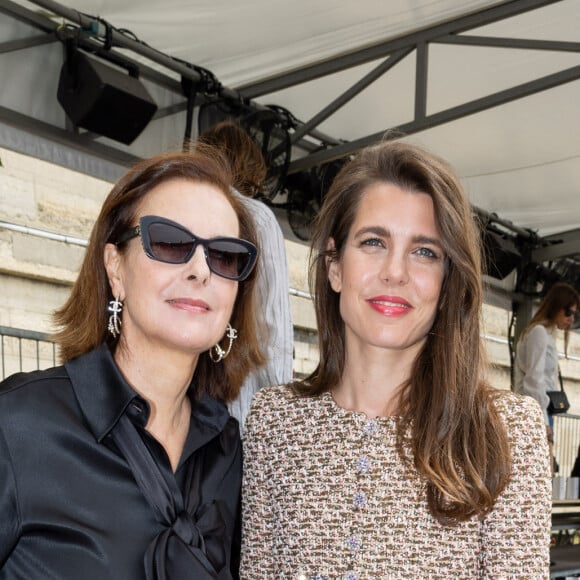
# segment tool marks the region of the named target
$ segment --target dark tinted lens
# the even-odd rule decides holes
[[[576,310],[575,310],[570,307],[566,308],[564,310],[565,317],[575,316],[576,312]]]
[[[191,236],[184,231],[169,224],[163,223],[150,223],[147,229],[149,240],[150,250],[154,257],[160,261],[172,263],[183,263],[189,260],[193,252],[195,243]]]
[[[250,254],[247,248],[233,240],[221,240],[210,240],[207,246],[207,251],[209,266],[216,273],[229,278],[236,278],[244,271],[250,258]]]

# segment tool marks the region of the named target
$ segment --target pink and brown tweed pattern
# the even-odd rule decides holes
[[[425,498],[425,485],[415,470],[402,462],[395,449],[395,424],[392,418],[369,420],[365,415],[340,409],[328,393],[316,398],[297,398],[287,386],[265,388],[256,395],[246,427],[244,446],[242,578],[247,580],[272,579],[347,579],[351,580],[429,578],[513,578],[540,579],[549,578],[549,541],[551,514],[551,477],[543,416],[536,401],[506,392],[497,404],[508,428],[513,456],[512,480],[485,521],[475,519],[450,527],[439,524],[429,513]]]

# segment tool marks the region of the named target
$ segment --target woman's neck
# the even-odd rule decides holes
[[[148,402],[150,409],[150,414],[146,429],[164,446],[173,468],[177,467],[189,428],[191,409],[188,392],[198,359],[178,353],[163,357],[159,351],[155,356],[141,356],[118,346],[114,356],[118,366],[127,381],[136,392]]]
[[[414,357],[407,357],[400,353],[386,353],[382,351],[377,356],[363,357],[347,357],[343,374],[341,381],[332,392],[333,398],[337,404],[345,409],[364,413],[370,418],[390,416],[397,413],[401,386],[409,380]]]

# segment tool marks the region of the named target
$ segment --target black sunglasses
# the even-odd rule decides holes
[[[217,237],[209,239],[200,238],[179,224],[163,217],[155,216],[145,216],[139,219],[139,225],[126,230],[117,241],[115,245],[119,245],[135,237],[140,236],[143,248],[147,256],[154,260],[171,264],[182,264],[188,262],[194,254],[198,244],[203,246],[207,264],[211,272],[227,279],[239,281],[246,279],[251,272],[255,264],[257,256],[257,248],[250,242],[242,239],[227,237]]]
[[[564,313],[565,317],[575,316],[577,312],[577,310],[570,308],[572,307],[567,307],[565,308],[564,309]]]

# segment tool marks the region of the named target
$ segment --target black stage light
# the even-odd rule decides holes
[[[486,274],[497,279],[502,280],[516,268],[521,263],[522,257],[512,238],[508,237],[486,229],[482,234],[482,238],[485,254],[483,267]]]
[[[62,67],[60,75],[57,97],[59,102],[74,125],[125,144],[131,144],[151,120],[157,109],[157,105],[137,77],[89,57],[77,50],[69,51],[68,57]]]

